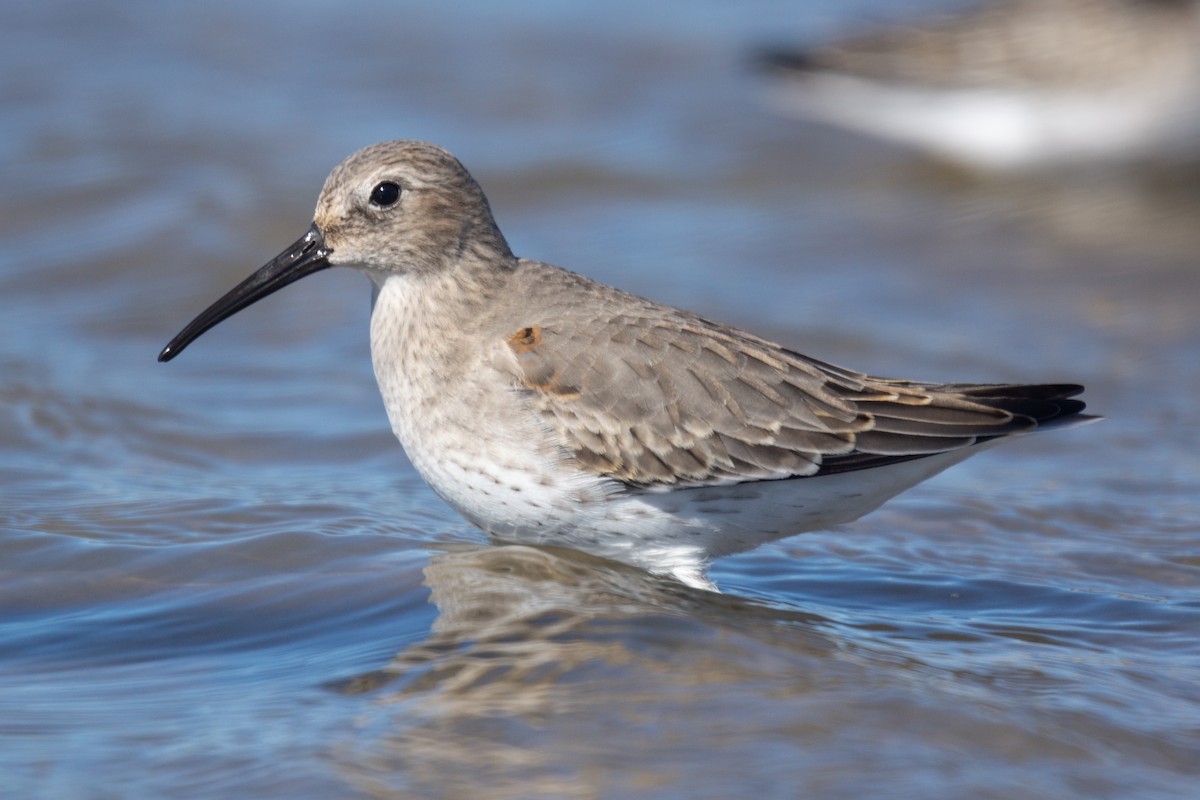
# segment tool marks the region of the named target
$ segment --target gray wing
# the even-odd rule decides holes
[[[1049,2],[1045,0],[1011,0],[981,4],[957,13],[930,16],[910,24],[897,24],[805,51],[773,50],[758,54],[761,67],[792,76],[830,71],[888,83],[950,88],[966,86],[1037,87],[1108,85],[1125,81],[1159,57],[1165,43],[1183,44],[1189,32],[1191,10],[1186,3],[1164,0],[1149,2]]]
[[[744,332],[679,311],[647,303],[638,310],[601,319],[531,325],[514,331],[506,341],[519,385],[583,469],[643,488],[710,485],[813,475],[864,468],[965,447],[983,439],[1029,430],[1042,421],[1082,410],[1082,402],[1064,399],[1082,390],[1074,386],[935,385],[872,378],[811,359]]]

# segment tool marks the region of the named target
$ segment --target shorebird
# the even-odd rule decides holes
[[[994,443],[1018,434],[1085,420],[1079,385],[934,384],[872,377],[817,360],[737,328],[626,293],[555,266],[514,256],[498,228],[480,186],[454,156],[434,144],[393,140],[359,150],[334,169],[321,191],[312,225],[302,237],[196,317],[160,353],[165,362],[218,322],[302,277],[332,266],[352,267],[370,276],[374,292],[370,329],[373,366],[391,425],[414,466],[434,490],[469,521],[503,541],[568,547],[625,562],[708,589],[709,561],[786,536],[855,520],[891,497]]]
[[[758,62],[772,77],[771,101],[782,110],[920,148],[936,156],[981,169],[1016,170],[1049,165],[1194,158],[1200,151],[1200,4],[1194,0],[994,0],[989,3],[820,45],[805,51],[781,49],[761,53]]]

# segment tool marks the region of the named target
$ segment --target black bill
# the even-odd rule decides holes
[[[314,222],[306,234],[202,312],[170,341],[158,356],[158,361],[165,362],[175,357],[194,340],[221,321],[291,283],[313,273],[331,267],[328,257],[332,251],[325,247],[322,233]]]

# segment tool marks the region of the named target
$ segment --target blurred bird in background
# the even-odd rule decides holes
[[[773,49],[760,52],[754,62],[771,78],[771,104],[784,111],[912,146],[938,158],[985,171],[1016,171],[1052,166],[1193,160],[1200,152],[1200,4],[1194,0],[997,0],[902,25],[892,26],[807,49]]]

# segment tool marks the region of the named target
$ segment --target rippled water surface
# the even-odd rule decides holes
[[[1193,798],[1200,775],[1200,313],[1200,178],[1188,172],[986,180],[951,172],[884,145],[772,115],[744,58],[755,43],[814,39],[892,3],[617,4],[585,11],[547,3],[462,5],[453,13],[389,3],[91,3],[51,0],[9,11],[0,41],[0,581],[0,784],[4,797],[818,797]],[[157,351],[196,312],[304,231],[325,173],[349,151],[382,138],[426,138],[451,148],[479,178],[515,251],[760,331],[822,358],[873,372],[934,380],[1080,380],[1104,423],[1014,442],[953,469],[842,530],[810,534],[720,562],[713,573],[725,594],[698,592],[575,552],[492,546],[424,487],[390,434],[368,361],[366,279],[336,269],[313,277],[221,325],[169,366],[155,363]]]

